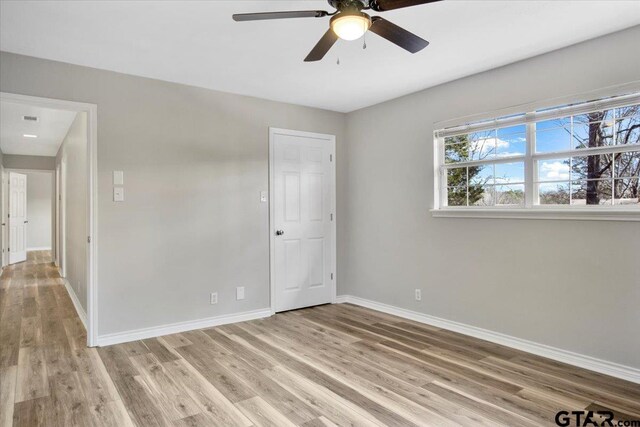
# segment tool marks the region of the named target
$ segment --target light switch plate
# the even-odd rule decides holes
[[[113,198],[114,202],[123,202],[124,200],[124,188],[122,187],[114,187],[113,190]]]
[[[265,191],[261,191],[260,194],[260,201],[264,203],[265,202],[267,202],[267,192]]]
[[[113,185],[124,185],[124,182],[123,171],[113,171]]]

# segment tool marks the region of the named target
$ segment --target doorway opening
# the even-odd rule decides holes
[[[2,244],[2,268],[10,269],[9,274],[17,269],[25,271],[36,266],[35,281],[44,281],[52,277],[60,277],[75,308],[86,329],[88,346],[95,346],[97,341],[96,256],[96,180],[97,152],[96,117],[97,109],[95,105],[5,93],[0,93],[0,125],[2,129],[0,144],[0,169],[2,173],[1,200],[2,226],[0,240]]]

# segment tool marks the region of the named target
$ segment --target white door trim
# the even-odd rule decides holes
[[[2,219],[2,242],[0,243],[2,247],[2,270],[8,263],[8,252],[6,251],[8,244],[8,220],[7,216],[8,210],[8,173],[2,164],[0,166],[2,193],[1,207],[0,209],[2,213],[1,215]]]
[[[59,178],[60,178],[59,185],[59,192],[57,197],[59,206],[59,216],[57,222],[59,229],[59,251],[60,249],[59,258],[59,267],[61,276],[66,278],[67,274],[66,267],[67,263],[66,252],[66,185],[63,185],[67,175],[66,170],[66,163],[64,158],[62,158],[58,166],[60,171]]]
[[[93,104],[30,96],[0,92],[0,100],[15,103],[87,113],[87,164],[88,168],[87,181],[88,196],[87,201],[87,236],[89,241],[87,245],[86,255],[87,271],[87,345],[91,347],[97,345],[98,319],[98,269],[97,260],[98,224],[97,149],[97,105]]]
[[[269,239],[270,285],[270,304],[271,314],[275,314],[276,301],[275,276],[275,259],[274,190],[275,177],[274,174],[274,149],[273,144],[275,135],[283,135],[305,137],[326,140],[330,145],[330,151],[332,158],[331,165],[331,211],[333,214],[333,220],[331,226],[332,243],[331,248],[332,253],[330,258],[332,266],[333,278],[331,281],[331,302],[336,303],[337,285],[337,233],[336,194],[337,190],[336,181],[336,137],[332,135],[269,127]]]
[[[60,268],[61,257],[60,256],[60,238],[60,221],[61,217],[60,206],[61,195],[60,182],[60,166],[56,164],[54,172],[54,231],[53,247],[54,261],[55,265]]]

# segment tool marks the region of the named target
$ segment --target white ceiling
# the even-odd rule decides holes
[[[77,112],[30,106],[22,104],[0,101],[0,148],[3,154],[49,156],[55,156],[71,125]],[[22,120],[25,115],[36,116],[40,119],[36,122]],[[24,134],[37,135],[37,138],[25,138]]]
[[[107,1],[0,1],[0,46],[1,50],[235,93],[347,112],[439,84],[640,24],[640,1],[449,1],[386,12],[381,15],[430,41],[431,45],[414,56],[371,33],[367,35],[367,50],[362,50],[362,41],[349,42],[339,41],[322,62],[304,63],[303,59],[328,27],[329,17],[255,22],[235,22],[230,18],[233,13],[283,10],[330,9],[325,1]]]

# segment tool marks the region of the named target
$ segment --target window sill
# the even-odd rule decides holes
[[[471,218],[504,219],[569,220],[593,220],[616,221],[640,221],[640,209],[634,208],[629,209],[593,208],[586,209],[538,208],[473,208],[457,209],[445,208],[443,209],[431,209],[430,211],[433,217],[452,218]]]

